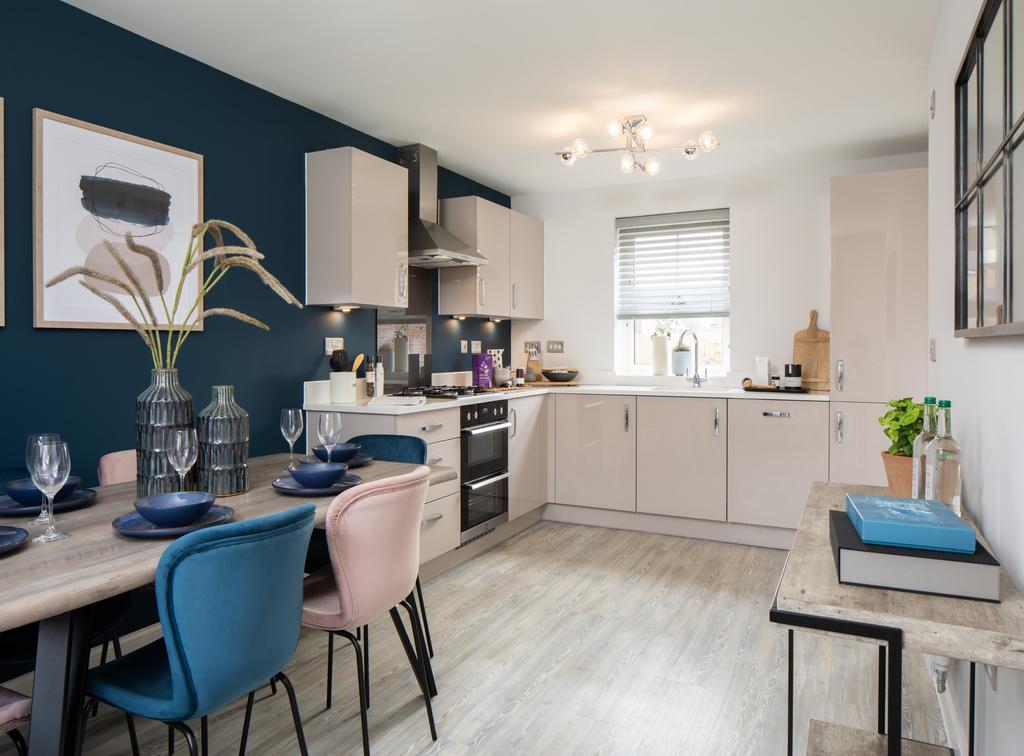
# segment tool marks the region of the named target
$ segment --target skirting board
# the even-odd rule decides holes
[[[543,508],[542,519],[551,521],[644,532],[787,550],[791,547],[795,531],[788,529],[647,514],[549,503]]]

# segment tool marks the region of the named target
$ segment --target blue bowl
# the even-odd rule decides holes
[[[339,463],[312,463],[300,465],[289,472],[295,481],[305,488],[316,489],[323,489],[331,487],[346,474],[347,465]]]
[[[186,491],[149,496],[135,501],[135,508],[142,517],[155,525],[163,527],[182,527],[193,523],[205,515],[214,503],[214,495],[207,492]]]
[[[18,503],[28,506],[42,506],[43,495],[30,478],[23,478],[5,483],[4,487],[8,495]],[[65,499],[77,490],[81,484],[81,478],[77,476],[70,476],[55,497],[55,501],[59,502]]]
[[[330,461],[327,458],[327,451],[325,447],[321,445],[317,446],[313,449],[315,456],[323,462],[346,463],[352,459],[357,454],[361,448],[361,444],[344,443],[340,443],[333,448]]]

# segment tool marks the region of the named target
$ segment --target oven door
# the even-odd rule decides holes
[[[463,480],[473,481],[499,474],[508,470],[508,431],[510,424],[507,420],[469,428],[461,429],[461,475]]]
[[[498,474],[476,481],[464,483],[461,487],[461,544],[465,543],[492,530],[500,524],[508,521],[508,472],[504,471]]]

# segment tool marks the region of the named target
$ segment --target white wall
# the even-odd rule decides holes
[[[729,207],[731,216],[731,384],[753,374],[754,356],[770,356],[774,368],[791,360],[793,332],[806,328],[809,310],[818,308],[820,327],[829,326],[828,213],[828,178],[835,175],[924,166],[924,153],[853,162],[823,159],[808,164],[787,166],[771,173],[729,175],[625,185],[589,190],[513,197],[514,208],[545,221],[545,320],[513,322],[512,333],[513,365],[523,365],[522,346],[524,340],[564,339],[565,355],[545,356],[545,363],[579,367],[582,380],[591,383],[628,382],[615,374],[615,329],[613,285],[613,253],[616,217]],[[606,160],[606,166],[595,166],[598,156],[578,169],[617,171],[617,161]]]
[[[946,0],[933,46],[929,70],[929,86],[936,91],[936,115],[929,128],[929,314],[931,336],[936,339],[937,359],[929,368],[929,392],[953,402],[954,434],[963,447],[964,503],[1018,586],[1024,586],[1024,470],[1021,435],[1024,424],[1024,396],[1021,391],[1024,368],[1024,337],[964,340],[953,337],[954,227],[953,217],[954,133],[953,81],[983,0]],[[1024,674],[999,670],[997,694],[990,690],[979,668],[980,719],[979,754],[1020,754],[1024,740]],[[955,677],[960,711],[967,713],[966,663],[961,665]]]

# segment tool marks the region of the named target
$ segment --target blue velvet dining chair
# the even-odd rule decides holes
[[[86,694],[123,711],[130,725],[134,715],[163,722],[184,735],[191,756],[196,756],[196,738],[185,720],[201,718],[203,754],[208,751],[207,715],[248,693],[240,753],[244,753],[256,690],[271,679],[281,682],[287,690],[300,751],[305,756],[307,751],[295,694],[290,681],[282,671],[298,644],[303,603],[303,562],[313,525],[315,505],[308,503],[270,516],[199,530],[181,537],[166,549],[156,570],[155,590],[163,638],[88,672]],[[132,753],[139,754],[133,738]]]

